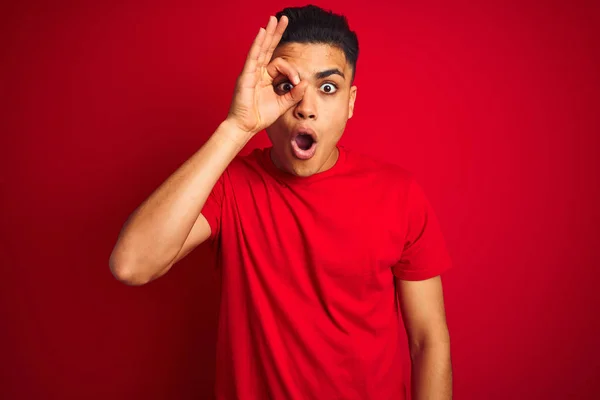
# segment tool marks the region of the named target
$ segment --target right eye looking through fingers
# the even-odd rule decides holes
[[[292,83],[286,80],[287,81],[282,81],[273,85],[275,92],[279,95],[283,95],[292,90],[294,86]]]

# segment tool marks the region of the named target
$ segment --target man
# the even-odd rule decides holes
[[[237,83],[229,114],[207,142],[130,215],[109,258],[112,272],[120,281],[138,286],[161,276],[203,241],[212,241],[218,252],[222,282],[222,294],[218,340],[216,395],[218,399],[405,399],[398,345],[399,303],[411,349],[413,399],[451,399],[451,361],[440,274],[451,265],[435,215],[424,194],[410,173],[399,167],[384,163],[337,145],[348,119],[353,115],[357,89],[353,84],[359,45],[345,18],[312,6],[285,9],[269,20],[266,29],[261,28],[253,43]],[[253,136],[265,128],[273,147],[254,150],[249,156],[237,155]]]

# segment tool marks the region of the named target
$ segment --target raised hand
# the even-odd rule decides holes
[[[271,61],[270,60],[288,24],[287,16],[282,16],[278,23],[277,18],[270,16],[266,29],[261,28],[250,49],[242,72],[238,78],[233,98],[227,119],[232,122],[240,129],[250,135],[254,135],[274,122],[291,107],[301,100],[308,85],[306,81],[301,82],[297,71],[287,62],[279,57]],[[273,85],[273,80],[282,74],[295,87],[283,94],[278,94]]]

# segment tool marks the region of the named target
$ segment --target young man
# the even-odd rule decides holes
[[[451,399],[451,361],[440,274],[451,265],[437,221],[425,195],[410,173],[399,167],[377,161],[337,145],[348,119],[353,115],[357,89],[353,84],[358,52],[357,36],[350,31],[345,18],[312,6],[286,9],[269,19],[266,29],[261,28],[250,50],[237,84],[229,114],[208,141],[134,211],[123,228],[110,259],[112,273],[124,283],[140,285],[159,277],[203,241],[212,241],[218,251],[222,281],[222,295],[218,341],[216,394],[218,399],[399,399],[406,398],[398,349],[399,303],[411,349],[413,399]],[[237,154],[254,135],[265,128],[273,146],[242,157]]]

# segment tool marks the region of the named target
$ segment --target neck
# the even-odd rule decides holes
[[[339,150],[337,146],[335,146],[334,149],[326,161],[323,165],[318,172],[323,172],[333,167],[336,163],[339,157]]]

